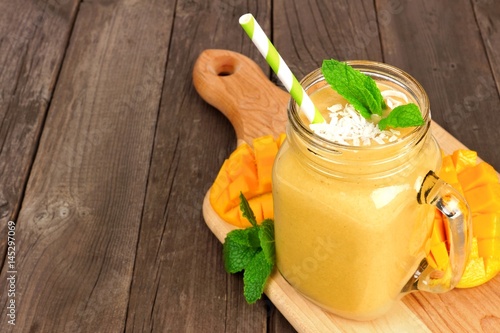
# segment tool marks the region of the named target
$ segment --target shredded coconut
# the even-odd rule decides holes
[[[373,141],[379,144],[397,141],[401,133],[395,129],[381,130],[376,124],[380,120],[380,116],[373,116],[373,122],[366,119],[350,104],[343,105],[341,104],[336,104],[327,108],[330,113],[330,122],[309,125],[312,131],[326,139],[340,144],[358,146],[367,146],[371,145]],[[390,97],[396,97],[408,102],[408,98],[404,93],[393,90],[384,90],[382,95],[387,106],[392,109],[404,103]]]

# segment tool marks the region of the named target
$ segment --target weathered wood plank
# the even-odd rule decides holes
[[[475,0],[477,1],[472,1],[477,21],[486,50],[492,70],[496,83],[497,89],[500,93],[500,7],[497,1],[493,0]]]
[[[269,73],[267,65],[237,23],[239,16],[249,11],[261,19],[263,28],[269,31],[270,9],[268,0],[246,3],[241,2],[199,1],[178,1],[173,29],[176,33],[172,38],[169,53],[149,178],[129,306],[126,328],[126,332],[162,330],[172,332],[266,332],[266,307],[262,300],[251,306],[243,300],[242,275],[229,276],[224,270],[222,259],[222,246],[204,223],[201,210],[204,195],[214,179],[224,160],[235,147],[235,134],[228,121],[219,113],[200,99],[193,87],[191,77],[194,62],[202,51],[209,48],[233,49],[254,58]]]
[[[470,1],[466,0],[443,2],[416,0],[392,1],[382,0],[377,2],[377,6],[380,10],[394,6],[394,14],[388,16],[380,27],[385,61],[403,69],[415,77],[423,86],[430,98],[433,119],[469,148],[477,150],[481,157],[493,165],[496,169],[500,169],[500,154],[497,153],[500,140],[500,118],[499,114],[500,100]]]
[[[269,308],[268,333],[277,333],[296,332],[295,328],[290,324],[287,320],[271,302]]]
[[[276,0],[274,4],[275,8],[274,13],[273,30],[274,44],[292,71],[299,80],[308,73],[321,66],[322,60],[332,58],[343,60],[365,59],[378,61],[382,61],[382,55],[377,24],[377,18],[373,1],[364,0],[360,1],[311,1],[305,2],[296,0],[290,1]]]
[[[0,1],[0,200],[0,235],[6,235],[7,220],[16,220],[28,176],[49,102],[51,98],[74,19],[78,2],[74,0],[59,3],[35,1]],[[6,237],[1,236],[0,241],[0,256],[4,261]]]
[[[160,99],[173,11],[170,4],[163,1],[89,1],[81,4],[71,39],[50,107],[18,220],[18,274],[16,299],[18,321],[15,327],[17,332],[120,332],[124,330],[127,306],[154,134]],[[2,318],[6,318],[6,307],[2,306]]]

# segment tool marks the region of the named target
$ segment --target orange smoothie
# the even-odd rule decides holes
[[[434,207],[426,204],[419,204],[416,199],[423,180],[429,170],[436,170],[440,164],[440,154],[438,146],[428,131],[430,119],[426,118],[426,125],[417,128],[403,129],[395,140],[382,144],[372,141],[369,146],[356,146],[331,143],[312,134],[302,118],[289,114],[290,122],[287,129],[287,141],[280,150],[274,164],[273,179],[273,195],[275,207],[275,232],[278,269],[287,281],[305,296],[325,309],[345,317],[360,320],[369,320],[383,315],[402,294],[402,290],[425,256],[424,246],[431,232]],[[315,104],[328,119],[327,105],[347,103],[327,85],[323,85],[310,95]],[[375,79],[382,89],[397,89],[394,84]],[[428,111],[422,103],[423,113]],[[417,98],[409,97],[419,103]]]

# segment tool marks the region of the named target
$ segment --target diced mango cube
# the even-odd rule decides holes
[[[490,183],[498,183],[498,176],[494,168],[489,164],[485,162],[481,162],[475,166],[464,169],[458,176],[458,179],[462,185],[463,190],[467,191],[476,187]]]
[[[441,168],[438,173],[438,175],[441,179],[450,184],[457,183],[458,183],[457,173],[451,156],[447,155],[442,158],[442,164]]]
[[[495,213],[481,214],[472,217],[473,235],[479,239],[500,237],[500,212]]]
[[[224,212],[221,214],[219,214],[221,218],[225,220],[226,221],[233,221],[234,225],[242,227],[250,225],[250,223],[248,223],[245,219],[245,222],[242,222],[240,218],[240,212],[239,207],[233,207]]]
[[[432,254],[433,253],[428,253],[426,257],[426,259],[429,265],[437,270],[438,266]]]
[[[286,138],[286,134],[285,133],[281,133],[276,141],[277,141],[278,148],[281,147]]]
[[[494,276],[498,273],[500,272],[500,259],[496,258],[488,258],[484,259],[485,262],[486,274],[490,276],[490,275]]]
[[[474,188],[465,192],[465,197],[470,207],[473,214],[492,213],[500,211],[500,183],[495,183],[493,184],[489,183],[484,185]]]
[[[263,215],[263,219],[274,219],[274,213],[272,196],[272,192],[264,194],[260,197],[261,199],[260,201],[262,208]]]
[[[482,239],[478,240],[478,249],[479,255],[480,257],[489,258],[495,258],[500,259],[500,238],[490,238],[486,239]]]
[[[430,250],[439,270],[445,270],[447,267],[449,263],[449,257],[446,245],[444,242],[440,242],[431,246],[431,250]]]
[[[274,140],[272,136],[268,135],[255,139],[253,143],[255,154],[255,158],[257,167],[257,171],[259,182],[259,192],[262,193],[270,192],[272,189],[272,169],[274,162],[278,149],[277,143]]]
[[[240,177],[236,178],[228,185],[229,198],[232,203],[233,201],[233,205],[239,204],[240,198],[239,200],[240,192],[247,198],[253,196],[254,191],[255,178],[250,175],[246,177],[242,174]]]
[[[462,149],[460,149],[453,152],[452,157],[455,167],[457,173],[459,173],[466,168],[469,167],[476,165],[477,159],[477,152],[470,150]]]
[[[486,274],[484,260],[481,256],[481,258],[473,258],[468,260],[465,270],[462,277],[457,286],[459,288],[467,288],[474,287],[481,284],[485,282],[485,278]]]
[[[470,259],[477,258],[479,258],[478,243],[478,241],[476,237],[473,237],[472,240],[471,244],[471,248],[469,256]]]
[[[263,219],[262,207],[258,199],[256,198],[258,200],[248,200],[249,205],[253,212],[257,221],[262,221]],[[244,217],[242,212],[240,211],[242,210],[238,210],[240,215],[240,220],[249,223],[246,225],[250,226],[250,222]]]

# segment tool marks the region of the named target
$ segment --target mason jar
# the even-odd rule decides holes
[[[370,320],[383,315],[404,295],[413,291],[445,292],[453,288],[459,281],[464,269],[471,243],[470,213],[467,204],[458,191],[435,176],[441,164],[440,149],[430,130],[431,117],[428,97],[420,84],[408,74],[390,65],[367,61],[350,61],[349,65],[374,79],[378,83],[391,85],[404,92],[421,110],[425,124],[411,129],[394,141],[381,144],[355,146],[331,142],[313,133],[301,116],[297,104],[291,99],[288,108],[287,138],[276,158],[273,170],[273,187],[276,251],[277,267],[285,279],[304,296],[330,312],[355,320]],[[426,264],[426,249],[429,245],[436,207],[443,213],[447,227],[450,263],[446,268],[439,271]],[[318,68],[300,82],[310,96],[323,89],[331,89]]]

